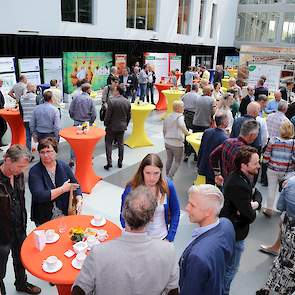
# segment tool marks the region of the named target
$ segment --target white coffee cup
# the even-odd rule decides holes
[[[97,241],[95,237],[96,236],[88,236],[87,239],[87,243],[89,247],[91,247],[96,244],[96,240]]]
[[[103,240],[107,239],[108,235],[106,230],[101,229],[97,231],[97,233],[99,241],[105,241]]]
[[[46,237],[46,240],[50,241],[54,239],[55,235],[55,231],[52,229],[48,229],[48,231],[47,229],[45,233]]]
[[[85,253],[81,252],[77,254],[76,257],[76,261],[79,266],[82,266],[85,260],[87,255]]]
[[[49,256],[45,261],[48,268],[49,269],[51,270],[55,268],[58,261],[58,258],[55,256]]]
[[[94,217],[94,223],[96,224],[100,224],[102,222],[103,218],[102,216],[96,215]]]
[[[89,245],[85,242],[80,241],[80,242],[77,243],[73,245],[73,248],[75,252],[75,253],[79,254],[77,253],[86,253],[88,246]]]

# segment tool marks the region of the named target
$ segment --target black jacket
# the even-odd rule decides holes
[[[259,87],[255,88],[255,92],[254,97],[255,95],[255,101],[257,101],[259,96],[259,95],[263,94],[267,96],[268,96],[268,89],[262,86],[263,87]]]
[[[249,180],[246,175],[239,171],[235,171],[228,177],[225,183],[224,188],[224,197],[225,199],[224,206],[221,211],[220,216],[229,218],[234,226],[236,234],[236,241],[244,240],[247,236],[249,231],[249,225],[255,220],[256,216],[256,211],[252,209],[251,205],[251,201],[257,201],[259,204],[259,210],[261,207],[262,197],[259,191],[255,188],[253,193],[253,188]]]
[[[241,114],[241,116],[244,116],[247,112],[247,107],[248,105],[251,101],[251,99],[249,95],[245,96],[242,100],[240,104],[239,111]]]

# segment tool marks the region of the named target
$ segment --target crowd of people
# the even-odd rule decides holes
[[[212,81],[205,65],[198,68],[189,67],[183,76],[186,92],[180,100],[173,103],[173,112],[163,121],[163,136],[167,158],[165,165],[158,155],[150,153],[143,158],[137,171],[127,184],[121,197],[120,219],[123,230],[121,237],[94,248],[86,260],[73,286],[72,295],[89,294],[132,294],[192,294],[225,295],[230,294],[231,283],[237,273],[251,224],[255,221],[257,212],[261,210],[266,218],[272,218],[275,210],[282,212],[279,237],[272,246],[261,245],[260,250],[270,254],[277,255],[264,288],[255,293],[259,295],[275,292],[286,295],[295,292],[294,273],[295,210],[294,205],[295,166],[294,129],[295,116],[294,99],[294,82],[290,81],[286,86],[274,92],[274,99],[268,100],[267,78],[262,75],[255,86],[247,85],[245,97],[235,78],[230,78],[228,91],[223,94],[220,82],[223,76],[223,71],[220,65]],[[41,289],[27,282],[25,271],[20,259],[20,248],[26,236],[26,220],[24,172],[32,159],[31,150],[32,139],[38,143],[37,150],[41,160],[29,170],[29,189],[32,195],[31,218],[37,226],[68,213],[69,200],[73,194],[77,200],[77,215],[82,212],[83,200],[82,193],[71,169],[75,164],[75,156],[72,151],[69,164],[57,159],[61,112],[62,95],[57,88],[57,81],[52,79],[50,89],[44,92],[42,101],[38,100],[35,85],[26,81],[26,77],[22,75],[19,81],[8,94],[17,101],[23,119],[26,132],[26,147],[14,144],[5,153],[3,163],[0,167],[0,202],[3,209],[0,213],[0,232],[4,238],[0,240],[0,285],[1,295],[6,294],[4,283],[8,254],[12,251],[17,290],[32,294],[40,293]],[[112,169],[112,150],[115,143],[118,147],[118,168],[122,168],[124,153],[124,135],[131,117],[131,104],[137,98],[155,104],[154,87],[156,75],[151,65],[135,64],[131,73],[127,67],[118,77],[116,67],[112,67],[105,87],[102,92],[102,106],[99,115],[106,128],[105,145],[107,163],[103,169]],[[191,222],[198,224],[192,235],[192,239],[177,262],[173,243],[178,229],[180,214],[179,200],[173,179],[182,161],[188,161],[193,152],[199,175],[205,176],[206,184],[188,187],[188,200],[185,208]],[[91,85],[86,81],[78,81],[80,89],[75,92],[69,107],[69,114],[75,126],[87,121],[92,125],[98,116],[91,96]],[[184,137],[196,132],[203,132],[199,152],[194,151]],[[259,180],[263,186],[268,186],[265,207],[256,184]],[[172,72],[172,81],[177,85]]]

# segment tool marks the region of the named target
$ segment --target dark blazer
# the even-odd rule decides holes
[[[230,262],[234,251],[235,235],[234,229],[230,221],[225,218],[220,218],[220,223],[208,231],[195,238],[184,251],[179,261],[180,271],[180,277],[179,281],[180,291],[180,295],[223,295],[224,276],[226,267]]]
[[[4,108],[5,102],[4,96],[3,95],[0,89],[0,109]]]
[[[241,116],[244,116],[247,112],[247,107],[248,105],[251,101],[251,99],[249,95],[245,96],[242,100],[240,104],[239,111],[241,114]]]
[[[0,147],[2,144],[2,138],[5,133],[7,129],[7,124],[3,117],[0,116]],[[3,109],[5,104],[5,100],[3,95],[0,89],[0,109]]]
[[[108,103],[108,107],[106,112],[105,121],[104,121],[106,128],[107,131],[123,132],[126,130],[130,120],[131,116],[131,105],[129,101],[123,96],[119,96],[111,97]]]
[[[285,87],[281,87],[280,90],[282,97],[282,99],[289,102],[288,100],[287,93],[287,88]],[[293,93],[295,90],[295,86],[292,90]]]
[[[256,101],[257,101],[259,96],[259,95],[263,94],[267,96],[268,96],[268,89],[264,87],[259,87],[255,88],[255,94],[254,92],[255,100]]]
[[[137,77],[135,75],[131,74],[129,74],[127,78],[127,82],[129,85],[130,86],[126,87],[126,96],[131,95],[131,92],[132,90],[136,90],[138,85],[137,81]],[[119,81],[121,85],[123,82],[123,75],[121,75],[120,77],[119,75]]]
[[[295,117],[295,102],[294,102],[290,104],[289,103],[288,108],[286,114],[285,113],[286,117],[290,120],[294,115]]]
[[[247,176],[240,171],[234,171],[227,179],[224,186],[224,206],[221,211],[220,216],[226,217],[231,220],[234,226],[236,234],[236,241],[244,240],[247,236],[249,231],[249,225],[255,221],[256,217],[256,211],[252,209],[251,205],[251,201],[256,201],[260,204],[258,209],[262,208],[261,207],[262,197],[260,193],[256,188],[253,194],[253,188]]]
[[[207,179],[215,181],[214,180],[214,174],[213,170],[209,164],[209,156],[214,149],[225,141],[228,137],[228,136],[223,129],[217,128],[211,128],[206,130],[203,134],[199,151],[198,156],[198,160],[197,165],[199,174],[202,175],[206,176]]]
[[[63,183],[69,179],[71,183],[78,183],[74,176],[72,171],[68,165],[62,161],[58,160],[57,161],[55,180],[55,187],[52,182],[48,173],[45,167],[41,161],[32,167],[29,172],[29,178],[28,182],[30,191],[32,195],[31,214],[31,220],[37,224],[41,224],[50,220],[52,216],[53,203],[51,200],[51,190],[55,188],[63,185]],[[62,211],[64,215],[68,215],[69,193],[70,192],[66,192],[55,199],[56,205]],[[76,195],[83,195],[79,187],[74,193]]]

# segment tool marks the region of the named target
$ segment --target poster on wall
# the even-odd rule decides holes
[[[280,78],[281,74],[282,66],[278,65],[260,64],[249,64],[248,68],[249,70],[248,84],[254,86],[256,85],[258,80],[260,79],[261,75],[265,75],[266,76],[266,80],[265,85],[271,92],[276,91],[279,87]]]
[[[237,68],[239,65],[240,61],[240,57],[238,56],[225,56],[224,68],[229,68],[227,67],[233,68]]]
[[[40,71],[39,58],[29,58],[25,59],[19,59],[18,62],[19,66],[19,70],[21,73],[32,72],[36,72]]]
[[[13,86],[16,82],[16,79],[14,71],[13,73],[0,73],[0,80],[4,81],[3,82],[3,84],[1,90],[4,95],[7,95],[10,90],[11,90]]]
[[[14,62],[14,58],[12,57],[1,57],[0,60],[0,73],[11,72],[15,72]]]
[[[36,85],[40,85],[41,84],[40,73],[41,72],[21,72],[20,75],[24,74],[26,77],[28,82],[32,83]]]
[[[112,65],[112,52],[64,52],[63,56],[64,74],[64,91],[67,93],[71,93],[75,90],[78,81],[87,80],[91,84],[94,91],[98,90],[104,87]]]
[[[115,54],[115,66],[117,67],[118,71],[118,75],[121,75],[122,73],[122,71],[125,67],[126,69],[127,63],[127,54]]]
[[[175,55],[170,55],[170,71],[174,70],[174,71],[178,69],[180,72],[181,70],[181,56]]]
[[[43,69],[44,83],[45,83],[49,84],[51,80],[57,80],[58,82],[58,88],[63,89],[62,69],[62,59],[60,58],[43,58]]]

